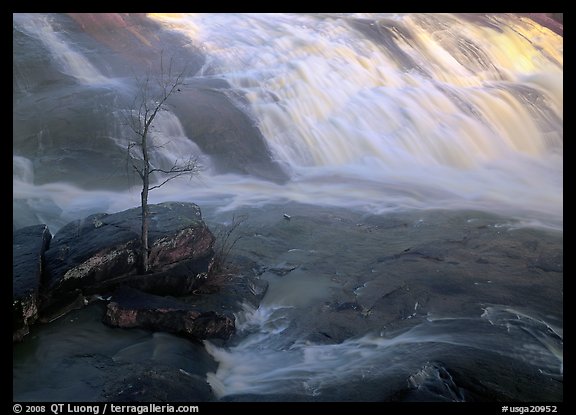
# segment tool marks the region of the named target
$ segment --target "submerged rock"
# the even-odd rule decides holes
[[[47,225],[34,225],[13,231],[13,301],[12,305],[13,323],[13,341],[19,341],[29,332],[29,326],[38,318],[38,299],[45,252],[49,246],[52,237]]]
[[[46,286],[54,300],[76,289],[89,293],[109,291],[117,285],[127,283],[148,291],[183,295],[190,293],[205,281],[212,265],[214,237],[202,219],[200,208],[194,203],[168,202],[149,206],[150,212],[149,238],[150,252],[149,261],[150,273],[140,280],[136,277],[140,254],[141,209],[135,208],[113,214],[94,214],[82,220],[73,221],[62,228],[54,237],[51,248],[46,254]]]
[[[219,338],[226,339],[230,337],[235,328],[234,318],[228,315],[220,314],[213,311],[200,311],[195,306],[177,300],[144,293],[135,289],[127,287],[122,287],[114,292],[111,302],[108,304],[104,322],[112,326],[126,328],[141,328],[178,334],[195,339]]]

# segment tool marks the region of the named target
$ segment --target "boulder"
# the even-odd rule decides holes
[[[55,300],[78,288],[85,294],[111,291],[115,286],[126,283],[153,292],[158,289],[159,293],[184,295],[192,292],[205,281],[213,261],[214,236],[203,221],[200,209],[195,203],[166,202],[150,206],[149,240],[150,254],[149,259],[150,273],[141,279],[137,276],[140,250],[141,209],[135,208],[113,214],[100,213],[67,224],[55,235],[50,248],[46,253],[46,264],[45,283],[51,297]]]
[[[200,311],[193,305],[170,298],[144,293],[133,288],[122,286],[115,291],[109,304],[104,319],[105,323],[113,327],[130,328],[140,328],[177,334],[194,339],[202,339],[213,338],[228,339],[235,329],[235,321],[233,316],[217,313],[213,311]]]
[[[45,252],[49,247],[52,236],[46,225],[34,225],[13,231],[13,303],[12,307],[13,319],[13,341],[19,341],[29,332],[29,326],[38,318],[38,299]]]

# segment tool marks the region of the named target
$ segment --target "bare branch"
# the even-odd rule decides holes
[[[196,159],[190,159],[184,164],[178,164],[176,161],[170,169],[154,168],[149,170],[149,174],[157,172],[165,174],[170,176],[161,183],[157,185],[150,186],[149,191],[162,186],[168,182],[178,177],[185,175],[193,175],[199,172],[200,168],[198,163]]]
[[[177,173],[172,176],[170,176],[167,178],[161,183],[157,185],[151,186],[150,185],[149,190],[152,190],[158,188],[162,186],[168,182],[176,178],[190,173],[189,171],[185,171],[183,172]]]
[[[178,164],[177,160],[172,167],[168,170],[160,168],[154,168],[149,170],[150,175],[155,172],[158,172],[166,174],[181,173],[196,173],[200,170],[198,162],[196,159],[189,159],[186,163],[182,164]]]
[[[144,171],[134,164],[132,164],[133,169],[134,169],[141,179],[144,180]]]

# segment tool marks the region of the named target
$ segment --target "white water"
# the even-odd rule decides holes
[[[169,170],[172,166],[182,164],[191,158],[196,158],[199,165],[205,168],[210,168],[210,160],[202,155],[200,148],[191,140],[186,136],[181,123],[177,116],[168,110],[165,110],[158,113],[153,124],[154,128],[150,131],[149,138],[149,155],[151,158],[150,162],[155,167]],[[132,131],[126,123],[122,124],[123,114],[115,114],[119,125],[124,128],[124,132],[113,138],[117,145],[124,149],[127,143],[126,137],[131,137]],[[142,152],[135,151],[131,153],[133,157],[142,159]],[[134,113],[132,116],[137,117]]]
[[[289,200],[308,203],[352,207],[378,213],[399,209],[470,208],[506,214],[531,225],[563,229],[563,38],[527,19],[502,15],[491,20],[500,30],[467,22],[455,15],[389,15],[217,14],[153,15],[148,17],[189,37],[207,56],[206,72],[225,79],[247,96],[249,113],[262,132],[275,158],[290,172],[292,180],[281,185],[246,176],[211,174],[208,159],[203,159],[208,169],[197,181],[176,180],[151,193],[151,203],[174,199],[214,204],[224,209]],[[14,198],[30,194],[52,200],[63,210],[62,219],[68,220],[85,214],[77,206],[112,209],[136,206],[139,202],[137,187],[126,195],[109,192],[91,192],[58,183],[34,187],[29,180],[20,181],[20,171],[14,175]],[[15,15],[13,22],[43,42],[65,72],[75,76],[81,83],[100,82],[104,79],[76,45],[72,45],[54,29],[45,15]],[[157,159],[173,160],[199,150],[187,140],[176,118],[170,114],[158,119],[157,135],[172,147],[161,149]],[[400,52],[392,52],[352,27],[354,18],[369,19],[375,24],[385,18],[402,25],[411,35],[405,38],[397,30],[392,40]],[[419,70],[405,67],[407,56]]]
[[[505,307],[493,306],[487,308],[481,319],[449,318],[431,318],[400,334],[372,333],[337,344],[324,345],[298,341],[287,347],[280,340],[290,321],[289,306],[262,305],[257,311],[245,306],[245,312],[238,317],[240,335],[249,333],[239,344],[228,349],[217,347],[205,340],[206,349],[219,363],[216,373],[208,373],[207,379],[218,397],[234,394],[271,394],[294,393],[317,396],[322,394],[322,390],[349,382],[369,382],[387,378],[394,373],[402,373],[405,379],[420,365],[425,366],[428,361],[433,361],[438,345],[458,346],[496,353],[534,366],[547,375],[561,377],[563,364],[562,339],[554,330],[547,334],[545,328],[550,326],[542,320]],[[451,349],[451,353],[468,353],[464,350]]]
[[[409,42],[398,40],[398,46],[425,70],[426,74],[401,69],[397,58],[351,29],[346,17],[334,18],[300,15],[222,15],[201,14],[197,15],[151,15],[158,21],[187,35],[209,55],[211,69],[247,95],[252,114],[277,159],[293,173],[294,181],[278,189],[271,185],[240,180],[231,184],[241,204],[247,192],[301,201],[361,207],[375,211],[384,211],[393,206],[408,208],[444,207],[451,208],[467,207],[543,216],[559,225],[562,217],[563,83],[563,42],[561,37],[526,20],[497,21],[503,32],[472,25],[452,16],[392,16],[411,30],[415,39]],[[465,37],[477,44],[480,52],[464,54],[461,45]],[[220,188],[227,188],[226,180],[214,182]],[[377,20],[379,16],[362,16]]]
[[[39,39],[59,65],[63,72],[76,78],[80,83],[88,85],[96,85],[109,83],[111,81],[102,74],[79,52],[72,47],[54,27],[49,16],[35,13],[13,14],[13,23],[29,35]]]

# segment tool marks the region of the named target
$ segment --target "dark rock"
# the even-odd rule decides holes
[[[61,296],[55,299],[49,298],[45,298],[41,305],[40,303],[41,313],[38,318],[38,322],[43,323],[49,323],[55,320],[73,310],[81,309],[88,304],[89,300],[82,293],[80,289],[76,289],[65,293]]]
[[[171,295],[180,296],[197,292],[205,285],[211,283],[206,270],[210,268],[212,257],[207,257],[199,260],[185,260],[175,265],[171,268],[165,271],[151,273],[143,275],[125,275],[107,280],[94,286],[87,287],[83,290],[88,294],[92,294],[107,291],[111,291],[115,288],[122,285],[132,287],[143,291],[161,295]]]
[[[245,311],[246,306],[258,308],[268,288],[268,281],[256,277],[244,275],[234,275],[226,278],[222,281],[217,281],[217,277],[204,285],[196,292],[200,295],[195,295],[178,298],[180,300],[205,310],[216,310],[230,314],[234,314]],[[212,285],[217,282],[218,286]]]
[[[217,313],[213,311],[204,312],[199,310],[194,306],[177,300],[144,293],[130,287],[120,287],[114,294],[112,299],[108,306],[104,321],[111,326],[126,328],[141,328],[178,334],[195,339],[217,338],[228,339],[235,329],[234,317]]]
[[[339,312],[339,311],[352,310],[357,311],[362,310],[362,308],[358,303],[354,302],[343,302],[345,303],[340,303],[335,305],[335,310]]]
[[[190,374],[181,369],[177,370],[173,368],[157,367],[139,371],[137,366],[135,374],[132,370],[115,381],[109,383],[104,389],[104,395],[107,401],[118,402],[203,402],[215,400],[212,390],[206,380],[197,375]]]
[[[94,214],[84,219],[72,222],[63,227],[55,236],[50,250],[46,252],[46,279],[45,283],[53,298],[57,298],[75,289],[80,289],[89,293],[108,290],[126,280],[138,286],[136,274],[140,256],[140,233],[141,221],[140,208],[135,208],[113,214]],[[145,277],[139,287],[153,291],[159,287],[164,287],[168,279],[172,279],[165,290],[183,295],[191,292],[205,280],[212,264],[214,236],[203,221],[199,207],[193,203],[167,202],[155,205],[149,205],[150,213],[149,239],[150,249],[149,263],[151,275]]]
[[[294,270],[298,268],[298,265],[294,264],[290,264],[285,262],[282,263],[268,269],[268,271],[269,271],[279,276],[284,276]]]
[[[553,252],[551,253],[541,254],[539,258],[535,261],[533,266],[542,270],[546,272],[554,272],[563,273],[563,252]]]
[[[12,307],[13,317],[13,341],[20,341],[28,332],[28,327],[38,318],[38,297],[45,252],[49,246],[52,237],[47,225],[35,225],[23,228],[13,232],[13,303]]]
[[[218,400],[221,402],[291,402],[321,402],[324,400],[320,397],[310,395],[294,393],[282,393],[260,394],[241,394],[227,395]]]

